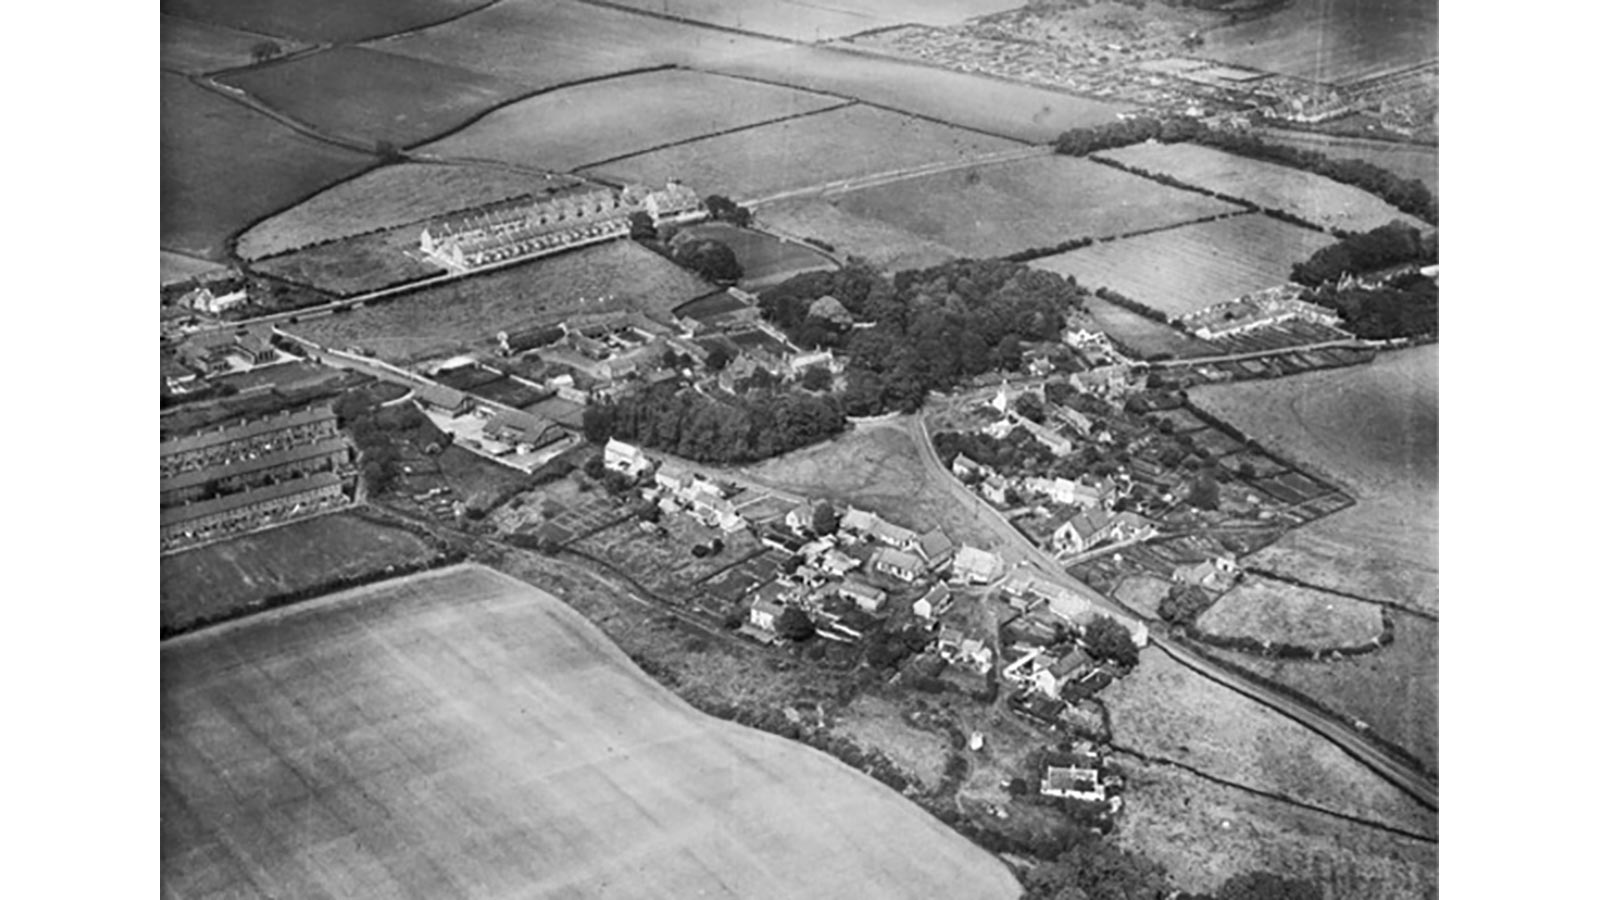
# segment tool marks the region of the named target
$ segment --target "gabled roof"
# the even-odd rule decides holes
[[[427,404],[447,409],[457,409],[470,402],[468,396],[463,392],[442,384],[428,383],[416,387],[416,398]]]
[[[870,531],[874,536],[886,543],[901,544],[909,544],[915,541],[918,535],[913,531],[878,518]]]
[[[865,533],[872,532],[879,520],[875,514],[850,507],[840,519],[840,528]]]
[[[566,432],[549,420],[537,415],[517,410],[504,410],[498,412],[487,421],[484,427],[485,433],[491,436],[504,435],[521,443],[542,447],[561,439]]]
[[[876,600],[881,600],[887,596],[883,590],[871,585],[852,578],[848,578],[840,585],[839,592],[841,596],[858,597]]]
[[[310,444],[305,444],[282,451],[240,461],[228,466],[207,468],[183,473],[161,481],[160,488],[163,494],[198,486],[223,479],[259,472],[340,453],[348,453],[352,445],[346,437],[341,435]]]
[[[290,498],[300,494],[340,485],[343,481],[339,475],[332,473],[323,473],[294,479],[252,490],[200,502],[161,509],[161,524],[163,528],[253,505],[257,503]]]
[[[951,599],[951,593],[946,583],[940,582],[931,589],[920,599],[925,601],[933,607],[937,608]]]
[[[242,424],[176,438],[161,444],[161,453],[163,457],[173,454],[273,433],[284,429],[335,420],[336,416],[329,406],[317,406],[292,412],[255,420]]]
[[[959,454],[953,459],[952,466],[956,467],[976,469],[980,468],[980,464],[963,454]]]
[[[879,565],[897,568],[914,573],[922,571],[925,566],[924,561],[916,555],[893,548],[883,548],[879,556]]]
[[[1092,662],[1090,658],[1081,649],[1074,647],[1071,652],[1056,661],[1048,667],[1051,674],[1059,679],[1068,676]]]
[[[923,555],[930,561],[942,555],[948,554],[954,550],[953,542],[941,530],[937,528],[922,535],[918,539],[918,546]]]

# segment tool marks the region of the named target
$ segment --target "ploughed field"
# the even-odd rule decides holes
[[[645,675],[595,628],[548,594],[485,568],[463,566],[353,591],[301,608],[168,642],[162,650],[161,841],[163,896],[176,898],[225,895],[454,898],[535,897],[1017,897],[1020,888],[1005,866],[880,784],[809,748],[702,716]]]

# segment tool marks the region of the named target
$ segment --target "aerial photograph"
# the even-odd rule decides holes
[[[1439,897],[1439,3],[1413,0],[160,0],[160,885],[162,898],[1150,900],[1402,900]]]

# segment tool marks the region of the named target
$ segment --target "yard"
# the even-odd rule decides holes
[[[310,42],[347,43],[385,34],[407,31],[489,4],[491,0],[351,0],[331,5],[322,0],[259,0],[246,4],[230,0],[161,0],[161,12],[265,34],[300,38]]]
[[[1255,577],[1249,577],[1226,593],[1195,622],[1198,630],[1204,634],[1225,638],[1247,638],[1270,643],[1312,649],[1358,647],[1377,640],[1383,632],[1383,615],[1380,607],[1334,594]]]
[[[1160,603],[1170,590],[1172,583],[1165,579],[1147,575],[1134,575],[1123,580],[1115,589],[1114,598],[1142,615],[1153,619],[1157,617]]]

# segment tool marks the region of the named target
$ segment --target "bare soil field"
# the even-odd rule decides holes
[[[302,39],[308,42],[346,43],[422,27],[488,4],[491,0],[347,0],[333,5],[321,0],[257,0],[246,4],[231,0],[161,0],[161,12],[254,32]]]
[[[710,291],[710,286],[657,255],[629,241],[616,241],[539,259],[532,262],[423,289],[400,298],[344,314],[331,315],[290,326],[286,329],[327,347],[361,346],[392,362],[402,363],[488,344],[498,331],[533,326],[579,312],[633,309],[665,313],[685,301]]]
[[[413,225],[322,244],[255,262],[252,269],[290,281],[311,286],[338,296],[353,296],[408,282],[442,274],[442,269],[406,254],[415,251],[422,226]]]
[[[257,259],[322,242],[425,220],[497,201],[579,183],[574,179],[559,175],[541,176],[495,166],[405,163],[384,166],[334,186],[258,224],[241,235],[236,249],[242,258]]]
[[[859,256],[886,272],[929,267],[954,258],[955,254],[947,247],[916,236],[893,224],[847,213],[834,202],[818,199],[793,199],[762,206],[757,213],[758,223],[789,235],[821,238],[843,253]]]
[[[191,74],[209,72],[246,65],[252,62],[254,47],[269,39],[261,35],[163,14],[161,18],[161,69]],[[285,54],[302,48],[297,42],[278,39],[273,41]]]
[[[1334,594],[1258,578],[1247,578],[1236,587],[1221,596],[1216,603],[1195,621],[1200,632],[1221,637],[1241,637],[1311,649],[1356,647],[1378,639],[1383,631],[1381,607]]]
[[[1163,354],[1170,354],[1176,357],[1202,356],[1217,353],[1216,349],[1205,342],[1186,335],[1170,327],[1095,296],[1085,296],[1085,308],[1096,326],[1140,355],[1147,357]],[[1086,288],[1095,289],[1103,286],[1085,278],[1079,282]],[[1035,261],[1029,265],[1056,271],[1047,265],[1039,265],[1060,257]]]
[[[868,103],[1039,145],[1053,140],[1066,130],[1109,123],[1131,108],[1037,87],[829,47],[795,46],[775,52],[738,56],[708,66],[713,70],[857,99]]]
[[[1259,790],[1276,793],[1314,806],[1385,823],[1412,831],[1433,834],[1437,827],[1437,816],[1318,734],[1264,706],[1186,668],[1158,649],[1144,651],[1136,671],[1104,690],[1100,696],[1110,712],[1115,743],[1141,752],[1187,764],[1218,778]]]
[[[659,184],[677,176],[701,194],[722,194],[743,202],[779,192],[934,163],[973,158],[1018,147],[1013,142],[865,106],[856,105],[696,141],[608,163],[585,172],[610,180]]]
[[[162,286],[185,281],[203,275],[223,272],[226,267],[207,261],[180,254],[162,250],[160,254],[160,278]]]
[[[245,107],[188,82],[183,76],[161,73],[161,247],[213,259],[221,253],[228,238],[249,223],[293,203],[374,163],[372,157],[313,140]]]
[[[422,142],[458,126],[482,112],[527,93],[525,87],[508,80],[462,68],[358,47],[338,48],[225,75],[220,79],[253,95],[267,105],[325,133],[375,145],[382,140],[402,147]]]
[[[1281,129],[1266,129],[1264,135],[1271,143],[1288,145],[1321,152],[1335,159],[1360,159],[1384,168],[1402,177],[1420,179],[1437,195],[1439,188],[1440,153],[1437,147],[1327,135]]]
[[[1265,17],[1207,31],[1202,54],[1218,61],[1325,82],[1342,82],[1366,77],[1438,57],[1438,4],[1405,0],[1305,0]]]
[[[1264,288],[1287,283],[1292,264],[1305,260],[1316,250],[1336,242],[1333,236],[1295,226],[1261,214],[1248,214],[1097,244],[1034,261],[1032,265],[1065,275],[1075,275],[1081,284],[1106,287],[1175,317]]]
[[[1332,478],[1354,494],[1357,505],[1294,531],[1278,543],[1250,557],[1249,564],[1316,585],[1436,611],[1438,604],[1438,345],[1382,353],[1369,365],[1319,371],[1273,380],[1205,386],[1190,390],[1190,400],[1276,451]]]
[[[552,596],[494,571],[466,566],[350,592],[263,620],[162,646],[162,879],[170,896],[210,895],[230,888],[277,895],[464,897],[560,896],[1017,897],[1020,888],[1005,866],[880,784],[811,749],[702,716],[638,669],[602,633]]]
[[[649,72],[581,84],[544,93],[494,111],[472,125],[420,149],[447,158],[490,159],[564,172],[701,136],[839,106],[849,101],[823,95],[688,70],[668,70]]]
[[[967,18],[1001,11],[1016,5],[1016,0],[937,0],[933,2],[913,2],[909,0],[832,0],[827,4],[794,3],[789,0],[682,0],[669,6],[670,15],[698,22],[801,42],[829,40],[869,30],[910,23],[937,25],[953,24]],[[650,12],[659,12],[664,8],[654,0],[617,0],[622,5]]]
[[[745,272],[739,283],[749,289],[775,283],[802,272],[837,268],[831,259],[822,253],[799,242],[784,240],[762,232],[739,228],[723,223],[710,223],[686,228],[683,233],[693,237],[715,240],[729,245]]]
[[[185,628],[198,622],[247,610],[275,597],[398,566],[419,563],[434,557],[438,551],[424,540],[407,531],[381,525],[350,513],[335,513],[161,557],[161,623],[163,630]]]
[[[1208,147],[1184,143],[1167,144],[1140,144],[1096,154],[1123,164],[1166,175],[1193,186],[1249,201],[1263,208],[1280,210],[1325,227],[1364,232],[1397,219],[1419,228],[1428,226],[1375,196],[1315,174],[1267,162],[1236,156]]]

